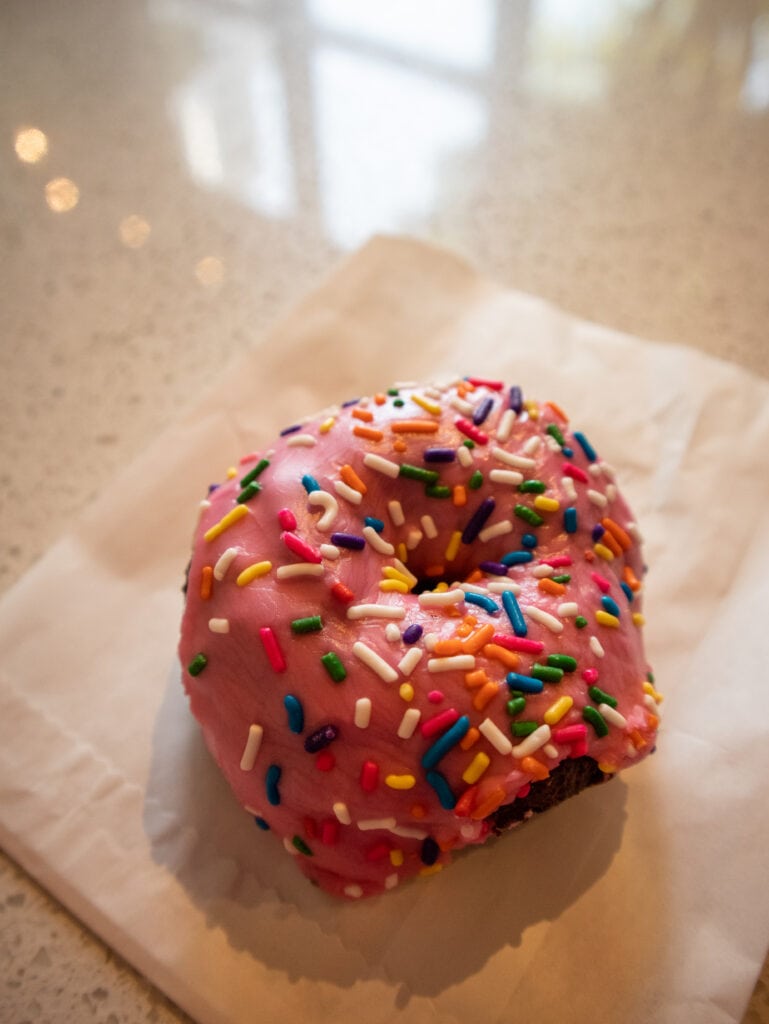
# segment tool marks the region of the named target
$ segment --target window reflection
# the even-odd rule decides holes
[[[31,164],[36,163],[46,155],[48,148],[48,142],[45,133],[39,129],[32,127],[17,130],[14,142],[15,153],[22,162]]]
[[[58,177],[49,181],[45,186],[45,195],[46,203],[53,212],[67,212],[73,209],[79,202],[80,193],[77,184],[65,177]]]

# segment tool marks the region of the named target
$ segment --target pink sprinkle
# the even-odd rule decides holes
[[[516,798],[525,798],[529,793],[531,788],[531,784],[527,782],[526,784],[519,789],[516,795]]]
[[[377,787],[379,779],[379,767],[374,761],[365,761],[361,769],[360,782],[361,788],[366,792],[373,792]]]
[[[580,468],[568,462],[563,464],[562,470],[563,474],[584,483],[590,482],[589,481],[588,475]]]
[[[562,555],[558,556],[555,556],[549,559],[540,559],[540,564],[544,564],[553,568],[557,568],[572,565],[573,563],[571,557],[567,555]]]
[[[587,734],[587,725],[579,723],[560,728],[553,731],[552,738],[555,743],[561,743],[565,744],[574,743],[584,740]]]
[[[287,547],[295,554],[307,562],[318,564],[322,563],[322,555],[293,532],[282,532],[281,538]]]
[[[470,420],[460,417],[455,420],[455,425],[459,431],[478,444],[483,445],[487,444],[489,439],[487,434],[474,425]]]
[[[279,524],[283,530],[290,531],[295,530],[297,526],[297,521],[293,512],[287,508],[283,508],[278,513]]]
[[[583,739],[573,744],[569,755],[573,758],[578,758],[587,755],[588,751],[587,739]]]
[[[239,460],[239,464],[243,464],[251,461],[255,461],[259,458],[258,453],[253,452],[243,456]]]
[[[512,651],[535,654],[539,654],[543,651],[545,646],[543,642],[524,638],[499,634],[495,634],[492,639],[493,643]]]
[[[428,694],[428,699],[431,703],[436,704],[441,703],[444,699],[444,695],[442,691],[438,690],[431,690]]]
[[[501,391],[504,387],[504,382],[500,381],[490,380],[484,378],[474,377],[467,377],[468,382],[474,386],[478,387],[482,386],[495,391]]]
[[[444,731],[458,720],[459,716],[458,711],[454,708],[449,708],[422,722],[420,729],[422,735],[427,738]]]
[[[271,627],[262,627],[259,631],[259,635],[272,668],[277,672],[284,672],[287,666],[284,656],[277,639]]]
[[[592,572],[591,575],[592,579],[603,593],[608,593],[611,587],[610,583],[607,579],[596,572]]]
[[[338,824],[336,820],[328,819],[321,824],[321,830],[320,834],[321,842],[325,845],[333,845],[337,842],[338,836]]]
[[[582,675],[583,679],[590,685],[596,683],[599,677],[599,673],[596,669],[591,667],[583,670]]]

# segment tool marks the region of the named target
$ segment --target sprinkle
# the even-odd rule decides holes
[[[392,544],[383,540],[373,526],[366,525],[363,529],[363,535],[373,549],[379,553],[389,557],[393,555],[395,550]]]
[[[370,698],[360,698],[356,700],[354,712],[354,724],[359,728],[364,729],[368,727],[370,723],[372,707]]]
[[[602,714],[594,707],[588,705],[583,708],[582,715],[585,721],[591,725],[599,738],[606,736],[609,731],[608,726]]]
[[[584,740],[587,734],[587,729],[585,725],[578,723],[562,727],[552,733],[552,738],[555,743],[560,744],[569,744]]]
[[[342,548],[349,550],[363,550],[366,544],[365,537],[347,533],[337,532],[332,534],[331,539],[332,543]]]
[[[473,464],[473,455],[469,447],[463,444],[457,448],[456,453],[457,461],[465,468],[470,468]]]
[[[435,402],[430,401],[425,397],[418,395],[412,395],[411,400],[421,408],[434,415],[440,415],[441,411],[441,406]]]
[[[323,626],[321,615],[315,615],[313,616],[299,618],[291,621],[290,628],[294,634],[304,634],[321,630]]]
[[[563,624],[558,618],[543,610],[533,606],[526,606],[523,610],[527,616],[542,625],[555,634],[560,634],[563,630]]]
[[[439,422],[433,420],[415,419],[393,420],[390,425],[393,432],[399,434],[407,433],[412,434],[435,433],[439,427]]]
[[[608,501],[604,494],[593,489],[588,489],[587,494],[588,499],[598,507],[603,508],[607,507]]]
[[[582,449],[585,455],[590,462],[596,462],[598,457],[594,449],[586,437],[582,432],[575,431],[573,435],[575,439]]]
[[[511,690],[519,690],[525,693],[534,694],[543,692],[544,685],[541,680],[515,672],[509,672],[506,677],[507,684]]]
[[[526,699],[522,696],[511,699],[511,700],[506,703],[506,710],[509,715],[514,716],[522,712],[526,706]]]
[[[353,644],[352,651],[354,655],[385,682],[393,682],[397,680],[398,676],[397,672],[382,658],[372,649],[361,641],[358,641]]]
[[[229,633],[230,624],[228,618],[211,618],[208,623],[209,629],[212,632],[219,634],[225,634]]]
[[[532,776],[536,780],[541,781],[549,777],[549,772],[546,766],[534,757],[526,756],[521,759],[521,767],[523,771]]]
[[[333,652],[329,652],[321,656],[320,660],[331,679],[335,682],[341,682],[346,678],[347,672],[337,654]]]
[[[188,671],[190,675],[195,676],[199,675],[207,666],[208,660],[205,654],[199,652],[193,659],[188,666]]]
[[[319,426],[319,433],[324,434],[328,433],[332,428],[336,421],[334,416],[328,416]]]
[[[425,493],[427,497],[441,499],[446,499],[452,496],[452,490],[449,486],[441,485],[427,485],[425,489]]]
[[[356,620],[367,618],[374,618],[398,620],[403,619],[406,613],[405,607],[401,606],[383,605],[371,603],[350,606],[347,611],[347,619]]]
[[[538,750],[550,740],[551,734],[550,727],[546,722],[536,729],[520,743],[513,747],[512,751],[513,757],[520,758],[526,757]]]
[[[546,489],[546,485],[543,481],[534,479],[522,480],[519,487],[519,491],[523,493],[528,493],[543,494]]]
[[[578,496],[574,481],[571,477],[561,477],[561,486],[567,498],[571,502],[576,502]]]
[[[562,719],[566,715],[573,705],[573,698],[568,695],[563,695],[547,708],[543,715],[544,722],[550,726],[554,725]]]
[[[541,641],[533,640],[517,636],[513,637],[501,634],[495,634],[493,638],[494,643],[513,651],[524,653],[537,654],[541,653],[544,649],[545,644]]]
[[[421,638],[423,631],[423,627],[418,624],[412,624],[405,629],[402,638],[404,642],[409,645],[417,642]]]
[[[292,510],[287,508],[283,508],[278,512],[277,517],[281,528],[286,531],[291,531],[296,529],[297,525],[297,520]]]
[[[617,707],[618,703],[617,699],[604,691],[596,685],[590,685],[588,691],[590,696],[598,705],[602,704],[607,705],[613,708]]]
[[[502,755],[507,755],[511,753],[513,748],[511,742],[498,726],[491,719],[487,718],[482,721],[478,727],[479,730],[486,740]]]
[[[521,542],[524,547],[530,549],[536,548],[538,543],[536,535],[530,533],[526,533],[522,535]]]
[[[469,489],[475,490],[479,489],[483,483],[483,475],[480,470],[475,470],[468,482]]]
[[[213,569],[210,565],[206,565],[201,569],[200,590],[200,596],[201,600],[208,600],[211,596],[213,588]]]
[[[504,787],[500,786],[494,788],[486,795],[482,801],[473,808],[470,817],[475,820],[482,820],[491,814],[503,803],[507,796],[507,792]]]
[[[393,523],[396,527],[404,525],[405,517],[402,508],[401,503],[397,500],[392,500],[388,502],[388,512]]]
[[[504,444],[509,440],[516,417],[516,414],[512,407],[504,410],[498,424],[496,432],[496,440]]]
[[[277,672],[283,672],[286,668],[286,661],[277,639],[271,627],[262,627],[259,631],[260,638],[272,668]]]
[[[532,458],[516,455],[498,447],[492,447],[491,451],[491,455],[498,460],[516,469],[528,470],[534,469],[536,465],[536,461]]]
[[[581,629],[586,627],[588,623],[586,618],[581,615],[577,615],[574,621],[576,628]]]
[[[551,683],[556,683],[560,682],[564,674],[563,670],[554,666],[543,665],[536,663],[530,668],[530,673],[532,677]]]
[[[513,524],[508,520],[502,520],[482,530],[478,533],[478,538],[482,543],[486,543],[491,540],[509,533],[513,531]]]
[[[484,573],[499,576],[507,576],[507,567],[503,563],[492,561],[481,561],[478,566],[478,569]]]
[[[420,727],[420,731],[423,737],[429,738],[436,734],[444,731],[458,720],[459,715],[455,708],[448,708],[441,712],[424,721]]]
[[[486,589],[493,593],[502,593],[508,590],[515,595],[519,595],[521,591],[521,586],[506,577],[505,579],[495,580],[490,581],[485,584]]]
[[[403,682],[399,688],[399,697],[406,702],[412,701],[414,697],[414,686],[409,682]]]
[[[456,457],[456,452],[455,448],[438,447],[425,449],[423,453],[423,459],[425,462],[448,463],[455,461]]]
[[[240,486],[244,488],[248,487],[270,464],[269,460],[265,459],[261,459],[240,481]]]
[[[271,764],[268,768],[266,773],[265,780],[267,799],[271,805],[276,806],[280,804],[281,800],[278,785],[282,772],[281,767],[275,764]]]
[[[421,607],[430,608],[441,608],[462,603],[465,599],[465,592],[457,587],[442,592],[430,591],[425,592],[418,595],[418,602]]]
[[[314,492],[321,492],[321,488],[319,483],[311,474],[307,473],[302,476],[301,481],[304,488],[310,497]]]
[[[601,599],[601,602],[604,609],[607,612],[612,616],[616,618],[620,618],[620,609],[616,602],[612,598],[605,594]]]
[[[336,582],[331,588],[331,595],[338,601],[343,604],[347,604],[354,600],[354,594],[350,589],[340,582]]]
[[[359,505],[362,500],[362,493],[341,480],[338,480],[334,482],[334,488],[337,493],[341,497],[352,504]]]
[[[386,459],[374,453],[365,453],[363,461],[366,466],[393,479],[397,478],[400,472],[400,466],[396,463]]]
[[[575,480],[585,483],[589,483],[589,478],[585,471],[569,462],[563,463],[562,471],[564,475]]]
[[[459,412],[466,416],[472,415],[473,406],[458,395],[451,395],[448,401],[451,406]]]
[[[214,565],[213,572],[214,577],[218,582],[223,580],[229,567],[233,560],[239,552],[239,548],[231,547],[225,550]]]
[[[325,571],[323,565],[312,562],[300,562],[277,567],[276,574],[279,579],[288,579],[309,576],[321,577]]]
[[[487,596],[470,592],[465,592],[465,600],[469,603],[482,607],[488,614],[496,614],[500,612],[500,607],[494,600]]]
[[[606,517],[601,520],[602,524],[607,531],[617,542],[623,550],[629,550],[632,546],[632,540],[628,533],[613,520],[610,518]]]
[[[483,387],[498,392],[502,390],[504,386],[504,382],[478,377],[465,377],[466,382],[474,387]]]
[[[397,736],[402,739],[407,739],[411,738],[415,731],[421,715],[420,709],[415,708],[408,708],[404,713],[397,731]]]
[[[379,767],[377,763],[367,759],[362,766],[359,781],[362,789],[366,792],[372,792],[377,788],[379,780]],[[363,827],[362,823],[359,823],[359,828]]]
[[[428,671],[432,673],[436,673],[448,671],[466,671],[475,668],[475,657],[472,655],[454,655],[456,656],[430,658],[427,663]]]
[[[416,783],[416,779],[413,775],[409,774],[398,775],[394,774],[390,774],[385,777],[385,784],[390,788],[397,790],[408,790],[414,787]]]
[[[538,495],[534,499],[533,503],[536,509],[547,512],[554,512],[560,510],[560,504],[556,499],[548,497],[544,495]]]
[[[455,419],[455,425],[458,430],[477,444],[482,445],[487,444],[489,439],[487,434],[479,429],[472,421],[462,417]]]
[[[478,751],[462,775],[463,781],[469,785],[476,783],[486,771],[490,763],[490,759],[488,755],[482,751]]]
[[[245,504],[240,504],[225,515],[215,524],[204,533],[204,541],[209,542],[215,539],[222,533],[237,522],[241,518],[249,513]]]
[[[596,621],[601,625],[612,628],[619,628],[620,624],[620,621],[618,617],[603,610],[596,610],[595,615]]]
[[[314,447],[317,443],[317,438],[309,434],[295,434],[286,441],[288,447]]]
[[[513,510],[515,515],[532,526],[540,526],[545,520],[536,512],[527,506],[520,504],[516,504]]]
[[[243,503],[248,501],[259,493],[262,489],[260,483],[253,481],[241,490],[236,499],[236,503]]]
[[[426,773],[426,780],[436,793],[440,804],[443,809],[452,810],[456,807],[456,799],[446,778],[439,772],[435,770],[431,770]]]
[[[442,758],[456,745],[460,742],[470,727],[470,722],[468,716],[461,716],[458,721],[433,743],[423,755],[421,761],[423,767],[428,771],[436,767]]]
[[[367,492],[367,488],[365,484],[360,478],[353,468],[348,464],[344,464],[340,470],[340,475],[344,483],[364,496]]]
[[[423,538],[422,532],[413,528],[409,532],[406,545],[408,550],[414,550],[419,544]]]
[[[640,628],[645,624],[645,618],[642,613],[638,612],[632,614],[632,619],[633,623]]]
[[[620,587],[625,595],[625,596],[630,604],[635,598],[635,595],[632,589],[628,584],[623,581],[620,583]]]
[[[538,585],[538,589],[554,596],[562,596],[565,592],[565,586],[547,578],[539,579]]]
[[[338,503],[334,497],[328,492],[320,490],[316,487],[308,494],[308,501],[310,505],[323,508],[323,513],[315,523],[317,529],[326,532],[330,529],[338,513],[339,508]]]
[[[298,733],[302,733],[304,726],[304,714],[302,705],[299,699],[295,695],[289,694],[284,697],[284,706],[287,712],[288,718],[288,726],[291,732]]]
[[[517,668],[519,661],[517,653],[510,651],[506,647],[497,645],[492,643],[487,643],[483,648],[483,655],[488,658],[498,661],[506,668],[511,670]]]
[[[314,855],[311,849],[300,836],[296,835],[292,838],[292,843],[299,853],[308,856]]]
[[[611,582],[597,572],[591,572],[591,578],[598,588],[605,594],[609,592],[611,586]]]
[[[507,566],[529,563],[533,560],[533,554],[529,551],[511,551],[502,556],[500,561]]]
[[[527,635],[528,629],[522,612],[515,596],[509,589],[502,594],[502,601],[503,607],[509,619],[514,632],[517,637],[523,637]]]
[[[483,500],[471,517],[461,534],[461,541],[465,544],[471,544],[476,538],[490,516],[494,510],[496,503],[494,498],[489,497]]]
[[[261,561],[252,564],[243,569],[236,578],[236,582],[237,586],[241,587],[245,586],[252,581],[265,575],[271,571],[272,567],[272,563],[268,561]]]
[[[317,753],[331,744],[338,736],[338,730],[333,724],[327,724],[314,731],[311,735],[306,738],[304,744],[305,751],[309,753]]]
[[[351,817],[346,804],[342,802],[335,802],[332,807],[333,812],[340,824],[347,825],[351,824]]]
[[[528,736],[535,732],[538,727],[538,723],[535,721],[519,721],[511,723],[510,727],[511,733],[518,738],[523,738]]]
[[[461,542],[462,534],[459,530],[452,533],[444,555],[447,561],[453,561],[457,556]]]
[[[474,410],[472,416],[472,421],[475,426],[481,426],[491,413],[494,403],[492,396],[486,396],[478,405]]]
[[[281,535],[281,539],[288,549],[306,562],[319,564],[322,561],[320,553],[313,548],[305,541],[296,534],[290,531],[284,531]]]
[[[566,443],[562,433],[557,425],[550,423],[545,429],[547,434],[551,436],[557,443],[562,449]]]

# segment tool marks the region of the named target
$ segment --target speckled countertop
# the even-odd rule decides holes
[[[186,408],[223,366],[259,340],[262,329],[313,285],[342,256],[377,231],[407,232],[458,249],[483,271],[512,287],[538,294],[571,312],[641,336],[686,343],[769,376],[769,4],[764,0],[520,0],[428,0],[364,5],[350,0],[117,0],[112,4],[6,1],[0,8],[0,233],[3,255],[3,300],[0,304],[0,586],[7,589],[125,464]],[[49,898],[12,862],[0,855],[0,1018],[4,1021],[173,1021],[186,1019]],[[766,966],[744,1021],[769,1023],[769,970]]]

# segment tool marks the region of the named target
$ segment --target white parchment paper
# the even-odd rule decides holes
[[[769,937],[769,688],[767,681],[769,385],[738,369],[683,348],[641,341],[567,316],[541,302],[491,285],[450,254],[408,240],[376,239],[353,257],[221,379],[195,412],[157,440],[84,514],[76,527],[3,599],[0,616],[0,842],[82,919],[200,1021],[430,1021],[686,1022],[739,1021],[763,961]],[[647,648],[666,702],[657,754],[607,786],[586,792],[513,834],[458,858],[448,870],[365,904],[340,903],[309,887],[280,845],[240,811],[212,765],[187,710],[175,663],[181,581],[198,500],[229,464],[305,414],[405,379],[441,378],[459,373],[502,377],[534,397],[558,401],[618,472],[647,538]]]

